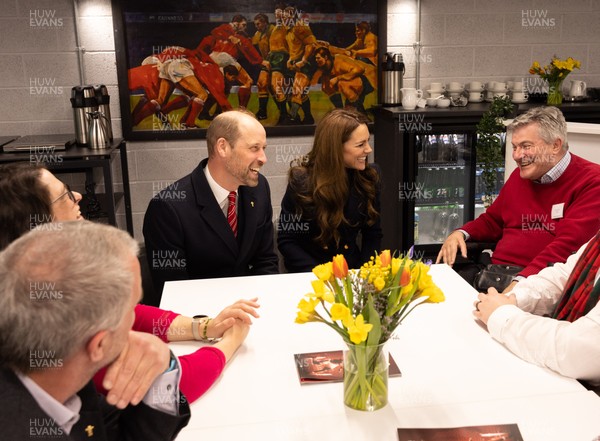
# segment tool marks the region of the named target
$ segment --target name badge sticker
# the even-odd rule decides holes
[[[552,207],[551,214],[551,218],[554,219],[559,219],[563,218],[564,207],[564,203],[559,203],[561,204],[554,204]]]

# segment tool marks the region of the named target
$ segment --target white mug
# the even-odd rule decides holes
[[[497,82],[495,83],[494,92],[505,92],[507,91],[507,87],[506,83],[502,82]]]
[[[491,91],[495,89],[496,83],[495,81],[491,81],[487,83],[487,85],[486,89],[489,91]]]
[[[476,81],[469,83],[469,91],[473,92],[476,91],[480,91],[484,89],[484,84],[480,82]]]
[[[483,99],[483,94],[482,92],[474,91],[470,91],[469,94],[469,101],[479,102],[480,101]]]
[[[523,82],[514,82],[513,85],[512,90],[515,91],[524,91]]]
[[[512,93],[512,99],[516,101],[525,101],[528,97],[528,95],[526,93],[522,92],[516,92],[516,91]]]
[[[460,90],[464,89],[464,84],[457,82],[450,82],[448,85],[448,89],[456,91],[456,90]]]
[[[446,87],[443,83],[437,82],[432,82],[430,85],[430,90],[433,91],[437,92],[441,92],[446,89]]]

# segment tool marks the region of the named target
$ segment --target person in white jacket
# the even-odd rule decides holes
[[[479,293],[475,306],[474,316],[486,324],[491,336],[521,358],[529,362],[546,367],[562,375],[586,381],[595,386],[600,385],[600,305],[597,300],[600,290],[600,231],[595,237],[567,259],[566,263],[558,263],[531,276],[516,285],[510,293],[500,294],[492,287],[488,293]]]

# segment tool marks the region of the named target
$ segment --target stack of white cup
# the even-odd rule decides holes
[[[431,82],[430,87],[427,91],[429,95],[429,98],[437,98],[444,94],[446,87],[443,83],[437,82]]]
[[[485,85],[481,82],[477,81],[473,81],[467,84],[467,88],[469,95],[469,102],[479,102],[483,101],[484,97],[484,89]]]
[[[514,103],[523,103],[527,102],[528,96],[527,90],[524,87],[524,83],[521,81],[508,81],[507,84],[511,97],[511,101]]]

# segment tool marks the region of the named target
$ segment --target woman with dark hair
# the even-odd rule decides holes
[[[332,259],[336,254],[343,254],[351,268],[358,268],[376,251],[380,250],[382,234],[380,225],[379,170],[376,166],[368,164],[368,156],[372,151],[369,141],[368,119],[362,114],[350,109],[335,109],[327,114],[317,125],[312,149],[308,155],[293,162],[288,174],[288,186],[282,201],[278,227],[278,248],[283,256],[286,269],[291,272],[311,271],[313,267]]]
[[[178,357],[181,368],[180,388],[190,402],[195,401],[214,383],[221,373],[226,363],[245,339],[250,321],[249,314],[258,317],[254,309],[259,306],[255,299],[239,301],[221,311],[213,320],[205,316],[193,318],[145,305],[137,305],[135,310],[136,314],[133,330],[151,333],[166,342],[188,340],[200,340],[205,341],[221,338],[215,345],[203,347],[193,353]],[[16,163],[0,166],[0,251],[29,230],[51,222],[74,221],[83,220],[78,204],[82,197],[80,193],[73,191],[42,166],[28,163]],[[98,390],[104,391],[102,383],[104,371],[100,372],[94,379]]]
[[[42,166],[28,163],[12,163],[0,167],[0,224],[2,228],[0,235],[0,250],[4,249],[12,241],[38,225],[54,221],[81,219],[78,203],[81,199],[81,194],[74,192],[70,192],[69,188]],[[52,190],[59,191],[62,195],[55,199],[51,199]]]

